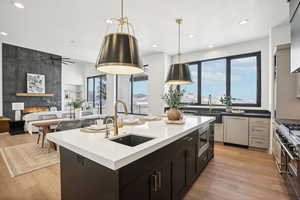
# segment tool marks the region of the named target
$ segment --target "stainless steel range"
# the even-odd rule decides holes
[[[292,193],[298,198],[300,197],[300,121],[280,120],[276,120],[276,126],[275,133],[273,136],[273,154],[275,158],[278,169]]]

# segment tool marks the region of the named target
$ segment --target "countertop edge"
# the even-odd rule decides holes
[[[115,167],[114,162],[102,157],[100,157],[83,149],[76,146],[69,144],[71,143],[66,143],[61,140],[58,140],[57,138],[50,136],[52,135],[47,135],[47,139],[48,139],[53,142],[67,149],[76,153],[93,161],[104,166],[113,170],[115,170]]]
[[[162,141],[158,143],[153,146],[146,148],[141,152],[137,152],[125,158],[121,159],[118,161],[116,161],[115,166],[116,170],[121,168],[133,162],[158,150],[170,144],[192,132],[198,129],[202,126],[206,124],[208,124],[214,121],[215,121],[215,119],[211,119],[194,127],[179,134],[173,137],[168,139],[169,140]],[[135,158],[131,158],[133,159],[130,158],[133,157]],[[126,163],[126,164],[123,163],[127,162]],[[146,153],[144,152],[147,151]],[[127,160],[130,159],[129,161]],[[137,156],[135,157],[133,156]],[[143,155],[140,155],[141,154]]]
[[[47,139],[63,147],[80,155],[112,170],[117,170],[133,162],[158,150],[177,140],[194,131],[198,129],[202,126],[206,124],[208,124],[216,120],[214,116],[208,116],[212,118],[185,131],[165,140],[161,141],[158,143],[130,155],[119,160],[115,161],[113,161],[95,154],[91,152],[81,148],[65,142],[54,137],[50,134],[47,135]]]

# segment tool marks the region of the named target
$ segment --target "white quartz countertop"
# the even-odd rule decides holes
[[[126,126],[119,129],[119,137],[129,134],[151,137],[154,139],[136,146],[132,147],[120,144],[109,140],[116,137],[112,136],[108,139],[105,139],[105,133],[84,133],[79,130],[81,129],[75,129],[47,134],[47,139],[63,147],[104,166],[113,170],[116,170],[165,146],[181,138],[195,130],[201,128],[216,119],[214,117],[192,116],[184,116],[185,124],[182,125],[166,124],[163,120],[157,121],[149,121],[142,125],[132,126]]]

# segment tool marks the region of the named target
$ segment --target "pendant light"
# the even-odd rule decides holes
[[[178,31],[178,37],[179,35],[178,44],[178,63],[174,64],[171,65],[169,70],[167,78],[166,83],[171,84],[177,85],[190,84],[192,83],[191,77],[188,65],[183,63],[181,63],[181,51],[180,30],[180,25],[181,25],[183,20],[178,18],[177,20],[176,18],[176,23],[177,23],[179,28]]]
[[[144,72],[143,65],[139,55],[137,40],[134,35],[134,29],[133,25],[129,23],[128,18],[123,16],[123,0],[121,0],[121,15],[120,19],[113,18],[108,21],[113,22],[117,22],[118,26],[117,31],[113,33],[107,33],[110,31],[107,31],[106,35],[104,38],[101,49],[98,56],[96,64],[96,70],[109,74],[120,75],[128,75],[142,73]],[[109,26],[113,24],[110,23],[107,30],[109,30]]]

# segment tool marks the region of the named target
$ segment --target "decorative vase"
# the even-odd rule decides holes
[[[169,120],[176,121],[181,119],[182,115],[180,111],[176,109],[169,109],[167,112],[168,121]]]
[[[53,106],[54,107],[50,107],[50,111],[57,111],[57,107]]]
[[[79,119],[81,115],[81,108],[76,108],[74,112],[75,118],[75,119]]]

